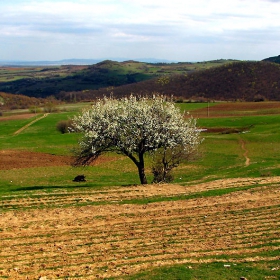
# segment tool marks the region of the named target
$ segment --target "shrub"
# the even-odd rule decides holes
[[[55,104],[51,103],[46,103],[44,107],[44,112],[47,113],[58,112],[59,110],[57,106]]]
[[[163,165],[157,164],[159,165],[154,165],[152,168],[152,172],[154,177],[153,178],[153,183],[169,183],[173,181],[174,179],[173,174],[172,176],[171,170],[164,170],[162,166]]]
[[[40,107],[35,106],[31,106],[30,108],[29,106],[29,111],[32,113],[40,113],[42,111]]]
[[[161,148],[153,153],[153,159],[152,172],[154,176],[153,183],[171,183],[174,179],[172,172],[173,169],[179,166],[182,161],[189,161],[195,159],[198,155],[197,146],[186,146],[179,144],[170,148]]]
[[[63,134],[69,132],[70,132],[70,128],[72,127],[72,121],[70,120],[61,120],[63,121],[59,121],[56,125],[56,129]]]

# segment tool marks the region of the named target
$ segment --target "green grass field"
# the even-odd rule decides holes
[[[184,163],[175,170],[175,183],[188,184],[196,180],[210,180],[222,178],[269,176],[280,175],[279,159],[280,151],[279,141],[280,137],[279,125],[280,121],[280,115],[254,116],[211,118],[198,119],[198,126],[209,129],[218,128],[234,129],[248,127],[248,130],[240,133],[203,132],[200,137],[205,138],[200,147],[198,157],[195,161]],[[80,135],[70,133],[62,134],[56,130],[56,124],[61,120],[67,120],[77,113],[78,107],[72,107],[73,111],[51,114],[30,126],[17,135],[13,135],[16,131],[37,117],[25,120],[0,121],[0,142],[1,150],[10,150],[17,149],[59,155],[71,155],[73,149],[77,144]],[[94,177],[94,183],[89,180],[88,185],[94,186],[107,184],[122,185],[138,184],[137,170],[132,162],[128,159],[116,154],[112,154],[107,157],[119,157],[121,161],[115,160],[84,169],[83,171],[89,178]],[[52,185],[55,180],[59,185],[72,186],[70,180],[77,171],[71,167],[62,167],[56,172],[56,168],[45,167],[46,173],[51,175],[42,178],[32,175],[29,182],[25,180],[25,187],[32,187],[35,179],[39,184],[47,186]],[[6,186],[8,178],[16,177],[17,171],[1,170],[0,186]],[[192,112],[208,105],[204,104],[178,104],[186,110]],[[245,166],[245,148],[251,163]],[[151,160],[147,157],[147,170],[150,181],[149,165]],[[32,169],[27,169],[24,173],[30,174],[34,173]],[[17,187],[17,180],[9,180],[14,182],[10,186]]]
[[[63,134],[59,133],[56,129],[56,124],[61,120],[66,120],[72,116],[73,116],[73,113],[62,113],[58,114],[50,114],[45,118],[35,123],[17,135],[13,135],[16,131],[27,124],[33,120],[37,118],[35,117],[31,119],[23,120],[4,121],[0,123],[1,128],[0,137],[1,145],[1,149],[23,149],[33,151],[44,152],[52,154],[69,154],[70,150],[69,150],[77,140],[77,135],[71,134]]]
[[[172,280],[187,280],[204,279],[208,279],[212,280],[217,279],[234,280],[239,279],[245,275],[247,279],[253,280],[270,279],[277,279],[274,272],[270,270],[274,267],[277,267],[278,263],[276,262],[261,263],[259,266],[253,267],[247,264],[230,264],[229,267],[225,267],[223,263],[217,263],[205,264],[199,265],[187,264],[170,267],[161,268],[146,272],[140,273],[131,277],[123,278],[121,279],[134,280],[149,280],[147,279],[163,280],[167,279]]]

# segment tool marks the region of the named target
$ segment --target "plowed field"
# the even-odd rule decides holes
[[[238,102],[234,103],[233,101],[228,103],[221,103],[214,106],[210,106],[209,108],[205,107],[194,111],[193,114],[196,117],[202,118],[207,117],[217,117],[242,116],[263,115],[280,114],[280,102]]]
[[[58,166],[70,166],[73,162],[73,157],[69,156],[64,156],[54,155],[43,153],[26,151],[12,150],[0,150],[0,170],[6,170],[17,169],[37,167]],[[117,160],[113,157],[108,158],[101,156],[95,162],[90,165],[97,165],[103,162]]]
[[[128,275],[159,266],[183,263],[232,262],[236,263],[260,261],[279,260],[280,222],[280,176],[270,178],[242,179],[229,179],[189,186],[169,185],[155,185],[108,188],[100,190],[90,190],[70,192],[58,191],[51,193],[42,192],[32,196],[16,196],[2,197],[0,217],[0,278],[17,279],[100,279]],[[220,189],[233,190],[225,194],[207,196],[190,196]],[[151,199],[161,197],[162,201],[150,203],[139,203],[145,199]]]

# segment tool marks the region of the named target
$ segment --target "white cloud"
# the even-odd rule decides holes
[[[18,58],[25,57],[37,59],[66,58],[66,54],[71,57],[83,57],[94,58],[98,55],[104,57],[129,55],[133,58],[142,56],[149,57],[154,56],[166,59],[191,60],[198,60],[206,54],[209,59],[220,58],[223,54],[228,56],[224,58],[260,59],[267,56],[278,55],[273,53],[279,45],[280,36],[278,31],[280,27],[280,1],[266,0],[237,0],[233,1],[211,0],[198,0],[194,1],[176,0],[169,1],[155,0],[50,0],[31,1],[27,0],[14,0],[0,4],[0,47],[7,50],[2,52],[0,59],[8,59],[12,56]],[[258,45],[262,46],[259,53],[252,54],[249,50],[253,43],[258,50]],[[3,48],[9,44],[13,44],[13,48]],[[264,51],[264,43],[267,47],[267,55]],[[29,46],[25,49],[16,46]]]

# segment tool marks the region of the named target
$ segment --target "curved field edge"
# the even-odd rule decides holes
[[[157,185],[122,187],[114,187],[83,192],[76,191],[55,196],[50,195],[52,202],[47,194],[40,197],[40,193],[25,197],[7,197],[6,204],[17,202],[17,209],[12,211],[8,208],[0,213],[0,233],[1,237],[0,254],[0,277],[10,279],[38,279],[43,276],[49,279],[121,279],[128,275],[136,275],[134,279],[142,279],[161,279],[155,275],[165,275],[166,269],[180,275],[177,270],[188,270],[188,278],[173,278],[169,275],[163,279],[206,279],[202,276],[209,271],[214,275],[224,270],[225,280],[230,271],[235,275],[260,279],[255,276],[257,271],[263,271],[262,275],[274,278],[279,276],[279,271],[280,223],[280,177],[221,180],[189,186],[169,185]],[[77,201],[72,201],[73,197],[101,202],[103,205],[91,203],[84,205]],[[140,202],[145,198],[159,197],[163,199],[156,202],[144,203]],[[173,200],[168,199],[173,196],[194,195],[196,197],[183,197]],[[207,192],[215,190],[230,190],[207,195]],[[152,272],[148,275],[142,274],[145,270]],[[124,203],[127,199],[131,203]]]

